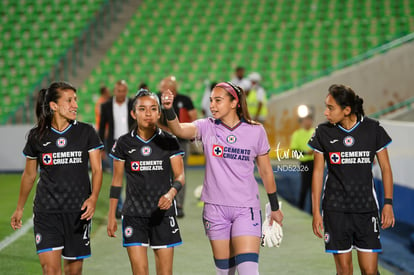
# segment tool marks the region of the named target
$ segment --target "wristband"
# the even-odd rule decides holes
[[[174,181],[172,185],[172,187],[176,189],[177,191],[177,193],[181,190],[182,186],[181,182],[177,181]]]
[[[276,211],[279,210],[279,204],[277,196],[277,194],[275,191],[274,193],[268,194],[267,193],[270,205],[272,211]]]
[[[110,194],[109,196],[110,198],[119,199],[120,195],[121,195],[121,191],[122,187],[118,186],[111,186],[110,190]]]
[[[167,120],[172,121],[170,120],[175,120],[176,116],[177,117],[175,112],[173,108],[173,107],[169,109],[164,109],[164,113]]]
[[[393,205],[393,199],[391,198],[384,198],[384,206],[386,204]]]

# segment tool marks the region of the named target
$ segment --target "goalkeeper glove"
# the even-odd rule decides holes
[[[282,241],[283,235],[283,231],[281,226],[275,221],[273,221],[272,225],[270,225],[271,217],[271,212],[270,205],[268,202],[266,205],[266,217],[264,222],[262,226],[262,240],[261,244],[262,246],[275,247],[273,246],[279,247]],[[281,201],[279,204],[281,210]]]

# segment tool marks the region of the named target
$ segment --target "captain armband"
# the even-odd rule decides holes
[[[121,191],[122,187],[118,186],[111,186],[110,190],[110,194],[109,196],[110,198],[119,199],[120,195],[121,195]]]

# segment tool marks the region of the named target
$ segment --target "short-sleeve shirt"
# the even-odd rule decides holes
[[[148,140],[144,140],[138,136],[135,130],[120,137],[111,150],[110,157],[124,162],[126,177],[126,198],[123,206],[122,213],[129,216],[150,217],[156,213],[160,214],[158,204],[160,197],[169,191],[172,185],[172,169],[170,159],[176,157],[184,155],[175,136],[174,136],[158,128],[154,135]],[[166,217],[175,215],[174,207],[172,207],[163,213]]]
[[[201,200],[208,203],[227,206],[244,207],[260,208],[260,204],[258,186],[254,176],[254,162],[256,157],[262,155],[267,154],[270,149],[266,133],[262,125],[253,125],[243,121],[231,128],[224,124],[219,120],[211,118],[206,118],[197,120],[193,122],[197,128],[197,139],[202,140],[206,162],[206,169],[204,183]]]
[[[33,138],[29,138],[24,148],[23,153],[27,158],[36,159],[40,167],[40,176],[38,181],[34,203],[34,212],[76,212],[80,211],[82,204],[91,195],[91,188],[88,164],[90,151],[103,148],[102,142],[93,127],[88,124],[75,121],[62,131],[58,131],[52,127],[42,140],[39,141]]]
[[[334,125],[328,122],[320,124],[316,129],[314,135],[309,142],[309,146],[319,153],[323,153],[327,166],[328,171],[325,183],[324,195],[322,205],[323,209],[344,212],[366,212],[378,210],[378,203],[373,183],[372,168],[375,154],[390,145],[391,139],[378,121],[371,119],[367,117],[363,117],[352,129],[347,130],[339,125]]]

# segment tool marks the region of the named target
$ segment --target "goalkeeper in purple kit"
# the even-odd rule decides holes
[[[216,274],[243,274],[259,274],[258,260],[262,234],[261,212],[258,185],[254,176],[254,163],[256,163],[265,188],[268,195],[271,209],[267,222],[269,226],[278,223],[281,230],[283,214],[279,208],[274,177],[268,153],[270,149],[265,131],[262,125],[252,120],[247,110],[245,93],[241,88],[229,82],[223,82],[216,85],[212,91],[210,99],[210,108],[213,118],[200,119],[190,123],[179,123],[172,108],[173,94],[167,91],[162,96],[162,102],[169,127],[174,134],[183,139],[196,139],[202,141],[206,160],[206,170],[201,199],[204,203],[203,216],[204,227],[212,248],[216,270]],[[269,237],[280,232],[275,227],[267,238],[265,244],[276,245]],[[281,234],[275,239],[280,239]]]

